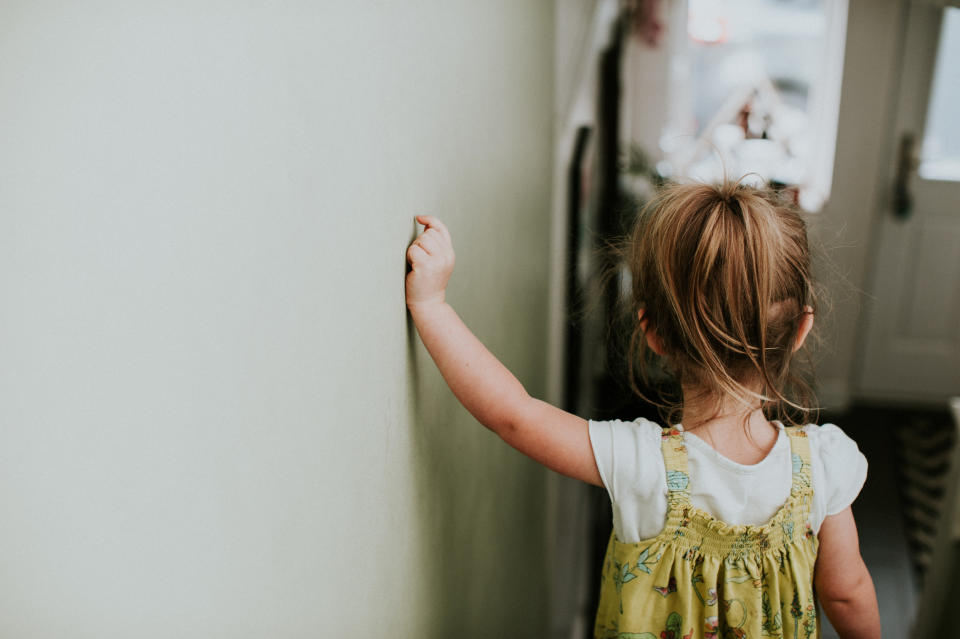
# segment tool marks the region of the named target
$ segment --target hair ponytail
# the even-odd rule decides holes
[[[667,367],[684,387],[694,388],[718,400],[729,396],[743,403],[745,408],[761,405],[768,418],[801,424],[814,409],[812,388],[794,369],[796,337],[804,315],[816,306],[806,225],[798,210],[778,200],[775,194],[736,183],[717,185],[683,184],[667,187],[641,212],[632,235],[627,257],[632,277],[633,312],[644,308],[647,330],[654,330],[662,346]],[[646,383],[650,356],[641,326],[636,327],[630,340],[631,384],[641,394],[634,375],[639,371]],[[683,405],[662,399],[654,402],[667,410],[667,421],[677,421]]]

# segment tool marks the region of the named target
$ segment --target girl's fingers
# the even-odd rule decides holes
[[[415,243],[408,248],[407,255],[408,261],[413,265],[429,257],[429,254],[419,244]]]
[[[420,236],[416,241],[419,246],[429,255],[433,256],[436,252],[436,246],[431,240],[431,238],[424,236]]]
[[[449,232],[443,224],[437,218],[427,215],[418,215],[415,219],[426,227],[409,247],[407,254],[408,260],[413,266],[415,262],[422,262],[428,259],[444,258],[449,255],[452,257],[452,244]]]
[[[443,252],[445,247],[449,245],[445,237],[440,234],[436,229],[427,229],[416,241],[421,244],[428,254],[433,255]]]
[[[420,215],[416,217],[417,221],[424,225],[427,229],[434,228],[438,230],[449,240],[451,236],[447,228],[440,220],[433,216],[427,215]]]

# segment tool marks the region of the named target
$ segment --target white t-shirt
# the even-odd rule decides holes
[[[611,421],[589,421],[589,434],[600,475],[612,501],[615,534],[621,542],[635,543],[660,533],[665,523],[667,504],[666,472],[661,451],[661,426],[640,417],[633,422]],[[775,422],[780,432],[774,446],[764,459],[753,465],[744,465],[726,458],[693,433],[683,432],[688,459],[691,499],[694,506],[729,524],[738,525],[760,525],[766,523],[787,500],[791,487],[791,464],[789,439],[781,424]],[[838,513],[850,505],[859,493],[866,479],[867,461],[854,442],[834,424],[812,425],[802,427],[809,439],[812,467],[813,498],[810,523],[816,534],[826,516]]]

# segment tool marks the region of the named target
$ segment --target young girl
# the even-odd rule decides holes
[[[872,581],[859,552],[858,537],[850,506],[866,478],[866,461],[853,442],[834,425],[783,425],[790,408],[802,412],[807,404],[791,397],[790,362],[813,326],[813,299],[805,224],[798,214],[763,191],[732,184],[717,187],[693,184],[667,188],[641,215],[632,238],[629,258],[637,320],[636,356],[654,353],[675,374],[682,390],[682,403],[673,408],[682,421],[666,429],[648,420],[589,422],[529,396],[513,375],[475,338],[443,298],[455,262],[450,233],[436,217],[418,216],[426,228],[408,249],[407,304],[423,341],[455,395],[476,418],[512,446],[555,471],[606,488],[613,503],[614,527],[604,563],[595,637],[646,639],[820,637],[817,604],[843,638],[880,637],[879,613]]]

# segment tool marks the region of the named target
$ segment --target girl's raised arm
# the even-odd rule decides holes
[[[412,269],[406,276],[406,302],[421,338],[455,396],[477,420],[519,451],[559,473],[597,485],[602,484],[590,444],[587,421],[530,396],[519,381],[477,339],[445,301],[445,289],[454,266],[454,254],[450,233],[439,220],[431,216],[418,216],[417,220],[427,228],[408,248],[407,257]]]

